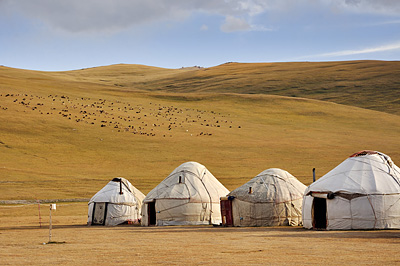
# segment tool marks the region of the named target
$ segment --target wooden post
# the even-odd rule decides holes
[[[41,223],[41,213],[40,206],[40,202],[41,201],[37,200],[38,205],[39,219],[39,220],[40,229],[42,224]]]
[[[52,211],[53,209],[56,210],[56,204],[50,204],[50,212],[49,227],[49,243],[51,242],[52,232],[51,234],[52,228]]]
[[[52,224],[52,214],[51,216],[52,212],[51,214],[52,208],[52,204],[50,204],[50,212],[49,227],[49,244],[51,241],[51,237],[52,235],[51,236]]]
[[[315,173],[315,168],[313,168],[313,181],[314,183],[316,178]]]

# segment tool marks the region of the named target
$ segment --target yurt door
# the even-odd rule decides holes
[[[106,220],[107,208],[107,203],[101,202],[95,202],[94,205],[93,212],[93,216],[92,225],[104,225]]]
[[[152,225],[156,225],[156,214],[155,201],[147,203],[148,207],[148,225],[150,226]]]
[[[222,224],[225,226],[233,226],[233,222],[232,207],[232,201],[227,199],[228,200],[221,200],[220,203],[222,220]]]
[[[326,200],[327,199],[323,198],[314,197],[313,204],[313,227],[316,229],[326,229],[327,225],[327,217],[326,219],[327,213]]]

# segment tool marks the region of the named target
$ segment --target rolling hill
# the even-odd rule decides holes
[[[197,161],[204,164],[230,191],[267,168],[278,167],[287,170],[308,185],[312,180],[311,168],[316,167],[318,176],[323,175],[354,152],[364,149],[378,150],[391,156],[395,163],[400,163],[399,66],[399,62],[356,61],[352,62],[313,63],[244,64],[231,63],[211,68],[166,69],[136,65],[117,65],[62,72],[41,72],[0,67],[0,186],[2,193],[1,199],[29,199],[86,198],[91,196],[111,179],[119,175],[127,178],[139,189],[146,193],[163,179],[176,167],[186,161]]]
[[[284,63],[259,63],[255,64],[229,63],[209,68],[188,68],[175,70],[133,65],[117,65],[62,73],[71,78],[102,84],[113,85],[119,89],[128,90],[136,89],[151,91],[176,92],[207,92],[274,95],[293,97],[301,97],[326,101],[349,105],[396,114],[400,114],[400,62],[396,61],[391,62],[383,61],[350,61],[346,62],[324,62],[320,63],[312,62]]]
[[[185,93],[208,93],[212,92],[223,93],[256,94],[276,95],[291,97],[300,97],[332,102],[395,114],[400,114],[400,61],[345,61],[341,62],[307,62],[285,63],[229,63],[209,68],[201,68],[197,67],[177,69],[167,69],[138,65],[115,65],[62,72],[43,72],[25,71],[1,67],[0,75],[14,80],[10,83],[18,82],[19,77],[33,83],[40,82],[47,82],[68,83],[88,83],[92,85],[104,86],[111,90],[130,91],[140,90],[158,92]]]

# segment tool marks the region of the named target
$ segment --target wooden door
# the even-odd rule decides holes
[[[220,201],[221,211],[222,221],[222,225],[227,226],[233,226],[233,222],[232,207],[232,201],[230,200],[222,200]]]
[[[94,205],[93,210],[92,221],[92,225],[104,225],[106,220],[107,210],[107,203],[103,202],[95,202]]]
[[[326,200],[327,199],[323,198],[314,197],[313,202],[313,225],[314,229],[326,229],[327,227],[327,211]]]

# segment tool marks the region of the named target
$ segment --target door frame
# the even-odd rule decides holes
[[[147,203],[147,207],[148,221],[148,225],[151,226],[155,226],[157,222],[156,215],[155,200],[151,202],[149,202]]]
[[[326,229],[328,224],[327,213],[327,199],[325,198],[313,197],[312,212],[312,224],[314,229]]]
[[[95,216],[96,204],[98,203],[94,202],[93,210],[92,215],[92,223],[90,224],[95,225],[105,225],[106,221],[107,214],[108,208],[108,202],[97,202],[100,203],[104,203],[105,209],[104,207],[104,212],[103,223],[98,223],[94,224],[93,221]]]
[[[222,224],[224,226],[234,226],[232,208],[232,200],[226,199],[228,200],[220,200]]]

